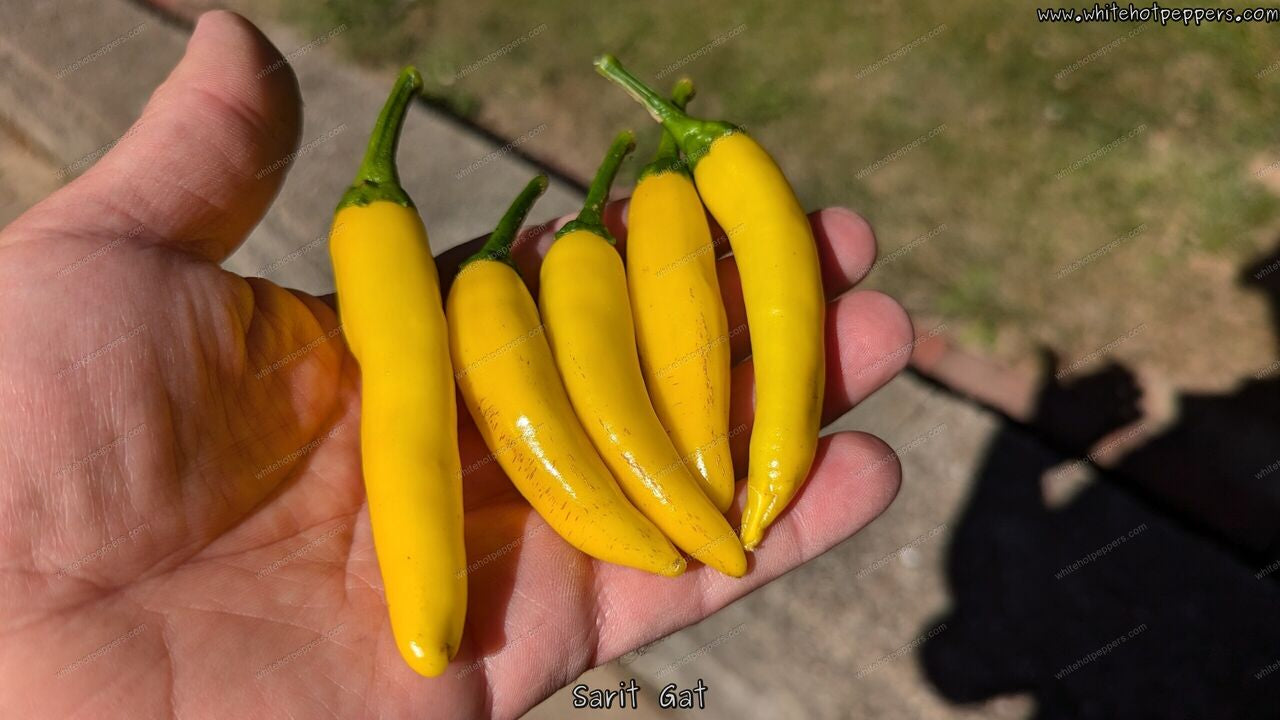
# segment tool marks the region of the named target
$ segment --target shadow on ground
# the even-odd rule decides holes
[[[1056,498],[1054,489],[1073,469],[1012,425],[995,435],[950,549],[947,570],[954,610],[927,626],[947,628],[919,651],[927,676],[943,696],[956,703],[976,702],[1007,694],[1032,693],[1038,704],[1037,718],[1276,717],[1280,688],[1280,571],[1274,568],[1277,517],[1269,503],[1267,483],[1280,483],[1280,469],[1267,470],[1280,455],[1280,371],[1263,372],[1231,395],[1182,397],[1178,423],[1130,453],[1102,480],[1082,480],[1067,499]],[[1097,373],[1065,383],[1051,378],[1039,391],[1034,426],[1055,428],[1055,441],[1080,457],[1104,437],[1136,419],[1139,388],[1132,372],[1114,363]],[[1269,293],[1275,318],[1280,319],[1280,252],[1243,271],[1242,280]],[[1115,484],[1136,492],[1116,492]]]

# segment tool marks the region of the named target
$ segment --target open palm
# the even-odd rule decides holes
[[[695,621],[836,544],[879,515],[896,493],[900,469],[889,447],[869,435],[843,432],[823,439],[809,483],[757,552],[746,579],[727,578],[696,564],[681,578],[665,579],[594,561],[568,546],[529,509],[492,461],[464,410],[460,432],[464,471],[470,607],[463,647],[442,678],[422,679],[403,664],[391,639],[367,517],[359,465],[359,376],[329,303],[255,278],[241,278],[218,267],[267,210],[284,173],[254,174],[295,148],[301,121],[297,84],[287,70],[256,77],[280,55],[254,27],[228,12],[203,17],[183,59],[126,138],[86,174],[0,232],[0,694],[2,717],[515,717],[587,669]],[[829,297],[826,419],[833,419],[892,377],[905,363],[912,330],[900,306],[881,294],[847,291],[872,264],[875,240],[865,222],[846,210],[814,214]],[[733,429],[750,427],[750,361],[735,368]],[[720,270],[732,327],[745,322],[734,267],[722,259]],[[533,274],[549,230],[520,245],[517,260]],[[741,477],[748,432],[736,432],[733,442]],[[747,333],[735,334],[735,358],[748,354]],[[439,260],[442,274],[449,274],[459,251]]]

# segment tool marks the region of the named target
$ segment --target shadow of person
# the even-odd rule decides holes
[[[1260,369],[1233,392],[1219,395],[1189,394],[1178,398],[1177,423],[1123,458],[1114,469],[1117,476],[1141,492],[1153,498],[1191,524],[1218,537],[1254,560],[1273,556],[1280,533],[1280,407],[1280,362]],[[1272,324],[1280,340],[1280,252],[1274,252],[1243,269],[1238,279],[1243,285],[1263,291],[1270,307]]]
[[[1186,532],[1128,494],[1106,483],[1089,481],[1070,498],[1052,507],[1045,495],[1046,479],[1074,469],[1024,429],[1007,424],[993,439],[948,551],[947,576],[953,595],[953,610],[926,626],[947,628],[921,646],[920,655],[926,675],[944,697],[959,704],[1027,692],[1037,700],[1037,718],[1214,718],[1275,717],[1280,705],[1280,667],[1266,671],[1280,656],[1280,592],[1276,583],[1262,582],[1227,552]],[[1052,372],[1038,394],[1034,425],[1070,423],[1071,432],[1059,445],[1074,445],[1081,452],[1136,417],[1137,384],[1131,372],[1114,363],[1089,376],[1061,381]]]

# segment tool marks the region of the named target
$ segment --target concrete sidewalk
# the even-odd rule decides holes
[[[1264,698],[1280,697],[1280,673],[1258,673],[1280,654],[1276,584],[1100,481],[1089,466],[1053,453],[1032,436],[958,396],[909,375],[899,378],[833,426],[876,432],[900,452],[906,477],[900,497],[881,520],[821,558],[706,620],[586,675],[581,681],[602,689],[634,677],[643,689],[637,717],[667,717],[657,706],[657,691],[669,681],[690,688],[701,678],[709,688],[701,717],[918,718],[1116,717],[1121,716],[1246,716],[1265,711]],[[5,222],[87,166],[123,133],[181,53],[188,30],[129,2],[76,0],[39,5],[0,0],[2,15],[19,21],[0,30],[0,223]],[[277,203],[226,267],[320,294],[333,290],[324,242],[334,201],[346,185],[390,78],[349,67],[328,43],[315,44],[266,18],[252,17],[290,58],[307,104],[303,146]],[[512,195],[538,168],[421,105],[412,110],[410,140],[400,149],[401,176],[422,209],[437,252],[488,231]],[[555,182],[532,221],[568,212],[580,200],[573,188]],[[573,712],[567,688],[534,711],[531,718],[561,718]],[[1112,650],[1097,652],[1122,634],[1126,639]]]

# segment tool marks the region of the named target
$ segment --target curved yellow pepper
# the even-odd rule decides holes
[[[552,351],[573,407],[595,446],[631,501],[679,547],[696,559],[728,575],[739,577],[746,572],[746,558],[738,538],[719,510],[702,491],[672,443],[653,408],[641,373],[623,263],[600,217],[618,166],[634,145],[634,135],[624,131],[615,141],[593,181],[582,213],[558,232],[541,266],[540,305]]]
[[[670,437],[705,492],[721,512],[727,511],[733,500],[736,482],[729,443],[730,347],[726,314],[719,290],[712,237],[701,200],[670,133],[664,130],[655,159],[643,169],[630,201],[626,247],[628,283],[642,370],[653,406]],[[681,109],[693,93],[692,83],[683,79],[677,86],[673,103]]]
[[[355,183],[344,195],[334,216],[330,248],[345,338],[360,367],[362,386],[361,427],[362,464],[372,530],[396,645],[409,666],[424,676],[439,676],[459,648],[467,606],[461,472],[457,438],[455,396],[445,320],[436,268],[421,219],[399,184],[393,156],[409,102],[422,83],[416,69],[404,69],[377,122]]]
[[[825,376],[824,320],[825,306],[817,249],[810,224],[786,178],[768,153],[742,130],[727,123],[697,120],[683,113],[622,68],[612,56],[603,56],[595,62],[601,73],[630,92],[673,136],[693,168],[696,186],[706,206],[727,233],[739,269],[750,334],[755,375],[755,416],[750,443],[747,500],[742,519],[742,542],[749,551],[759,544],[765,530],[788,505],[806,478],[815,455],[820,426]]]
[[[533,201],[546,189],[546,177],[540,175],[520,194],[482,250],[465,263],[451,287],[447,303],[450,341],[458,385],[484,440],[514,485],[548,524],[570,544],[595,558],[668,576],[677,576],[685,570],[685,561],[660,531],[628,502],[581,426],[559,377],[533,299],[510,260],[510,246]]]

